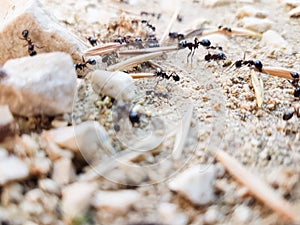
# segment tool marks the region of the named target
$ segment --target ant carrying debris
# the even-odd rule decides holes
[[[97,45],[98,43],[98,39],[92,36],[89,36],[87,39],[89,42],[93,47]]]
[[[96,60],[93,58],[89,58],[86,62],[83,56],[82,59],[83,62],[79,62],[75,64],[75,69],[82,70],[85,68],[87,68],[87,64],[94,65],[96,65]]]
[[[239,60],[235,62],[234,65],[237,68],[241,68],[243,66],[253,67],[253,66],[260,72],[262,72],[263,65],[261,61],[259,60]]]
[[[226,55],[222,52],[220,52],[218,53],[213,54],[207,53],[209,54],[205,55],[204,59],[209,62],[212,60],[214,61],[225,60],[227,59]]]
[[[35,46],[32,41],[29,37],[29,30],[25,29],[27,30],[23,30],[22,33],[22,37],[24,37],[20,39],[27,41],[28,48],[28,52],[29,56],[33,56],[37,54],[37,53],[34,48],[35,48]]]
[[[299,119],[300,117],[300,109],[299,107],[295,107],[294,105],[293,109],[291,109],[285,112],[283,116],[283,120],[287,120],[285,121],[290,120],[295,114]]]
[[[290,73],[293,79],[292,81],[289,81],[295,89],[294,92],[294,97],[300,97],[300,91],[299,78],[299,74],[296,72],[292,72]]]
[[[180,80],[180,78],[176,73],[172,73],[169,75],[168,75],[159,68],[158,67],[155,73],[155,76],[161,77],[163,81],[163,79],[165,79],[169,80],[171,78],[176,82]]]
[[[175,32],[169,32],[169,38],[181,40],[184,39],[184,34],[179,33]]]
[[[192,59],[196,49],[201,45],[207,49],[217,49],[222,50],[222,47],[218,46],[211,46],[211,42],[207,39],[202,39],[200,42],[197,37],[196,39],[195,37],[194,42],[187,42],[186,40],[182,40],[179,44],[179,49],[186,48],[187,48],[191,51],[190,52],[187,57],[187,63],[190,55],[191,55],[191,59]]]
[[[156,29],[156,27],[151,24],[146,20],[141,20],[142,25],[143,24],[147,24],[145,25],[150,28],[154,33]]]

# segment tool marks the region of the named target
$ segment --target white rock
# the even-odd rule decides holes
[[[12,184],[5,185],[3,188],[1,196],[1,200],[2,206],[6,207],[11,203],[19,203],[22,201],[23,197],[23,186],[17,183],[10,183]]]
[[[191,167],[178,175],[168,184],[169,188],[188,198],[192,203],[199,205],[203,205],[213,201],[215,197],[214,192],[213,186],[212,186],[216,176],[216,170],[214,165],[209,165],[201,164],[203,165],[198,165]]]
[[[246,17],[253,17],[262,18],[266,18],[269,14],[268,12],[260,9],[254,8],[255,7],[248,5],[246,5],[237,10],[236,17],[239,19]]]
[[[72,220],[77,217],[83,215],[89,207],[90,206],[90,202],[94,193],[96,192],[97,188],[97,184],[95,183],[81,182],[77,182],[63,188],[62,193],[62,208],[63,216],[65,224],[71,224]]]
[[[14,119],[12,115],[8,106],[9,105],[0,105],[0,116],[1,114],[0,121],[0,142],[2,141],[7,137],[12,134],[12,133],[14,129]],[[1,75],[0,77],[0,83],[1,81]],[[1,74],[1,70],[0,72]]]
[[[233,213],[233,218],[234,224],[248,224],[251,218],[251,209],[250,211],[249,207],[242,205],[241,205],[236,208],[235,209]]]
[[[62,194],[61,193],[61,191],[59,186],[54,180],[48,179],[47,178],[45,179],[39,180],[38,183],[39,188],[44,191],[50,193],[58,195]]]
[[[96,70],[92,72],[91,73],[91,80],[93,89],[97,94],[101,93],[105,95],[107,95],[116,99],[120,99],[124,101],[129,101],[133,99],[134,97],[134,88],[135,88],[133,79],[129,74],[122,72],[119,71],[115,72],[110,72],[102,70]]]
[[[177,205],[169,203],[161,203],[158,208],[158,210],[161,220],[164,224],[180,225],[184,225],[188,224],[188,217],[182,213],[179,212]]]
[[[49,172],[51,168],[52,163],[49,158],[44,155],[43,153],[38,153],[31,162],[30,165],[30,174],[33,175],[41,176],[42,175],[47,175]]]
[[[0,147],[0,162],[3,158],[4,159],[8,157],[8,153],[6,149]]]
[[[74,154],[71,152],[67,150],[65,150],[61,148],[54,143],[50,141],[48,141],[46,149],[46,151],[49,157],[52,161],[54,161],[60,158],[73,158]]]
[[[260,44],[261,46],[265,46],[269,48],[271,50],[286,50],[290,49],[288,42],[284,40],[284,39],[281,35],[276,32],[272,30],[268,30],[267,32],[263,33],[262,38]]]
[[[43,114],[50,115],[63,114],[61,113],[71,112],[76,91],[76,75],[70,55],[60,52],[53,52],[55,53],[40,54],[34,57],[25,57],[7,61],[3,67],[3,68],[7,75],[4,79],[0,79],[0,104],[7,104],[12,112],[19,115],[28,116]]]
[[[203,6],[208,7],[215,7],[217,6],[229,4],[231,1],[229,0],[202,0],[202,2]]]
[[[58,145],[62,147],[72,151],[75,153],[81,153],[85,160],[89,162],[98,161],[104,151],[99,150],[106,150],[111,153],[115,152],[112,146],[108,135],[106,131],[98,122],[94,121],[87,121],[77,125],[66,127],[59,128],[44,132],[43,137],[47,139],[48,141],[53,142]]]
[[[220,213],[216,207],[209,207],[205,213],[204,218],[205,225],[206,224],[215,224],[219,221],[220,217]]]
[[[285,4],[289,6],[295,7],[300,6],[300,1],[298,0],[284,0],[280,1],[284,4]]]
[[[74,167],[70,158],[63,158],[56,160],[53,164],[53,169],[52,178],[55,183],[59,185],[64,185],[69,183],[74,179],[75,175],[75,171]]]
[[[8,182],[16,180],[21,180],[27,178],[29,174],[29,169],[25,163],[18,158],[13,156],[10,156],[10,157],[0,160],[0,185],[3,185],[7,183]]]
[[[121,190],[117,191],[97,191],[92,201],[92,205],[99,210],[105,210],[111,212],[109,213],[119,214],[123,215],[127,213],[134,204],[138,204],[139,200],[140,200],[141,196],[137,191],[133,190]]]
[[[264,32],[270,29],[274,23],[274,22],[268,19],[263,19],[252,17],[246,17],[242,19],[243,26],[244,28],[259,32],[263,33]]]
[[[66,28],[60,25],[53,16],[49,14],[37,0],[1,0],[0,19],[0,64],[4,64],[8,59],[17,58],[24,56],[28,56],[28,47],[26,46],[27,42],[21,39],[23,30],[28,29],[29,31],[29,37],[36,46],[41,48],[35,48],[38,54],[44,52],[50,52],[59,51],[68,53],[71,55],[75,62],[81,60],[81,53],[87,48],[85,43],[83,42],[73,34],[69,32]]]

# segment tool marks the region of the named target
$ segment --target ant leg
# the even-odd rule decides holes
[[[191,55],[192,51],[192,49],[187,56],[187,63],[189,63],[189,56]]]
[[[194,49],[191,56],[191,64],[193,61],[193,57],[195,53],[196,48],[194,48]]]

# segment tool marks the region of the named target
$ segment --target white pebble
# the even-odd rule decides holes
[[[122,72],[119,71],[115,72],[110,72],[102,70],[96,70],[91,73],[91,78],[93,90],[98,94],[101,93],[105,95],[107,95],[116,99],[120,99],[124,101],[128,101],[133,99],[134,97],[134,88],[135,88],[133,79],[129,74]]]
[[[97,191],[92,201],[92,205],[99,210],[106,210],[110,212],[111,213],[123,215],[127,213],[133,205],[137,204],[142,196],[136,191],[134,190],[121,190],[117,191]]]
[[[263,33],[264,32],[270,29],[274,23],[274,22],[268,19],[263,19],[252,17],[246,17],[242,19],[243,26],[244,28],[259,32]]]
[[[204,218],[204,219],[205,224],[215,224],[219,221],[220,217],[220,213],[217,208],[213,207],[209,207],[205,213]]]
[[[46,178],[46,179],[39,180],[38,183],[39,188],[46,192],[58,195],[62,194],[61,193],[61,191],[58,184],[53,180],[49,179]]]
[[[53,142],[61,147],[65,148],[77,154],[81,154],[88,162],[93,162],[99,160],[101,157],[101,153],[105,152],[100,149],[113,153],[114,151],[112,146],[108,135],[106,131],[102,125],[95,121],[87,121],[77,125],[67,127],[63,127],[44,132],[43,137],[49,141],[49,143]]]
[[[27,178],[29,174],[29,169],[28,167],[23,161],[16,157],[12,156],[0,160],[0,185],[3,185],[7,183],[8,182],[16,180],[21,180]]]
[[[260,9],[254,8],[255,7],[248,5],[246,5],[242,7],[237,11],[236,16],[239,19],[246,17],[250,17],[265,18],[267,17],[269,13],[266,11]]]
[[[188,224],[188,220],[187,216],[180,212],[177,206],[177,205],[170,203],[161,203],[158,208],[158,211],[161,219],[164,224],[180,225],[184,225]]]
[[[202,1],[202,4],[206,7],[214,7],[222,5],[225,5],[230,3],[230,0],[204,0],[206,1]]]
[[[233,213],[233,216],[234,224],[248,224],[251,218],[251,209],[250,211],[249,207],[242,205],[241,205],[236,208],[235,209]]]
[[[30,56],[16,59],[9,60],[4,64],[3,69],[7,74],[6,78],[1,80],[0,85],[0,104],[7,104],[13,113],[24,116],[30,116],[43,114],[46,115],[53,115],[72,112],[73,103],[76,90],[76,74],[73,65],[72,57],[66,53],[58,52],[51,53],[39,54],[33,57]]]
[[[63,216],[65,224],[71,224],[74,218],[75,218],[82,215],[87,211],[89,206],[90,206],[90,202],[94,193],[96,192],[97,188],[97,184],[93,183],[81,182],[77,182],[63,188],[62,193],[62,208]]]
[[[275,31],[271,30],[269,30],[264,33],[263,32],[262,38],[260,44],[267,47],[271,50],[275,50],[279,49],[281,50],[285,50],[289,49],[289,45],[287,41],[285,41],[283,37]]]
[[[199,205],[203,205],[213,201],[215,197],[214,192],[213,186],[213,182],[216,177],[216,170],[214,165],[207,165],[203,164],[201,165],[197,165],[190,168],[181,173],[174,178],[168,185],[170,189],[179,193],[186,197],[195,204]]]
[[[60,186],[70,183],[74,178],[75,176],[75,170],[71,159],[69,158],[63,158],[56,160],[53,164],[53,169],[52,178],[54,182]]]

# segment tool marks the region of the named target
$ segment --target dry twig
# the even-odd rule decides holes
[[[152,53],[141,55],[136,56],[123,61],[114,65],[108,67],[107,70],[109,71],[113,71],[127,69],[137,65],[141,63],[157,57],[163,55],[163,52],[156,52]]]
[[[295,72],[294,71],[281,67],[271,67],[265,66],[263,67],[261,72],[267,74],[274,76],[276,76],[288,79],[293,79],[291,75],[291,72]],[[254,68],[254,70],[259,71],[258,69]]]
[[[95,56],[99,55],[99,56],[107,54],[118,50],[122,45],[118,43],[108,43],[106,44],[101,46],[97,46],[87,49],[84,53],[85,56]]]
[[[298,216],[291,204],[281,197],[275,193],[273,189],[261,179],[250,172],[244,167],[235,159],[225,152],[220,150],[213,152],[217,160],[226,168],[228,172],[249,189],[250,193],[251,193],[265,204],[272,209],[279,215],[289,222],[296,224],[299,220]]]
[[[159,42],[160,47],[164,42],[168,36],[171,29],[173,25],[176,20],[179,13],[179,8],[177,8],[174,13],[168,25]]]
[[[119,51],[119,54],[122,55],[135,55],[151,53],[157,52],[161,52],[161,51],[165,52],[170,51],[179,50],[178,46],[167,46],[165,47],[148,48],[141,49],[127,50],[125,50]]]
[[[263,103],[264,97],[264,87],[262,79],[258,78],[258,77],[254,70],[251,70],[251,78],[252,84],[254,88],[256,99],[257,104],[258,108],[261,108]]]

